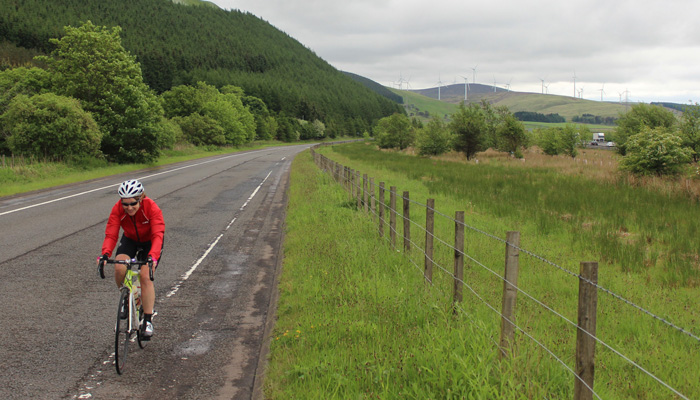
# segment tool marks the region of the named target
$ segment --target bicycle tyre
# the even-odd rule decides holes
[[[139,309],[139,316],[137,332],[137,340],[138,344],[141,349],[144,349],[147,343],[147,341],[146,340],[142,340],[142,336],[144,327],[143,324],[145,324],[144,315],[144,311],[142,306],[140,306]]]
[[[130,305],[128,304],[129,294],[128,288],[122,287],[117,314],[117,319],[115,333],[115,365],[117,373],[121,375],[123,372],[125,367],[131,333],[129,327],[129,319],[131,318]],[[126,315],[123,315],[122,310],[126,310]]]

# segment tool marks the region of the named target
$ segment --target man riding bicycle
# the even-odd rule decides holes
[[[98,258],[98,263],[109,258],[117,244],[120,228],[124,231],[117,248],[115,260],[129,260],[135,257],[138,249],[142,249],[142,254],[148,258],[141,261],[151,261],[155,271],[162,253],[165,226],[162,211],[154,201],[146,196],[143,185],[137,180],[128,180],[120,184],[118,191],[120,199],[112,208],[106,227],[104,241],[102,247],[102,256]],[[139,274],[145,325],[143,329],[143,336],[147,339],[151,337],[154,331],[153,324],[151,320],[155,301],[155,292],[153,283],[150,279],[148,268],[142,268]],[[122,286],[126,272],[126,266],[122,264],[115,264],[115,280],[118,287]]]

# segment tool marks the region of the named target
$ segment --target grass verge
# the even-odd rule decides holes
[[[279,318],[273,339],[266,393],[267,398],[572,398],[576,328],[519,294],[516,323],[561,360],[557,361],[530,338],[518,330],[512,359],[498,362],[499,309],[503,284],[499,276],[468,260],[464,280],[471,286],[455,316],[451,306],[451,249],[437,246],[435,260],[445,268],[428,288],[422,278],[422,253],[399,255],[383,240],[379,241],[375,222],[356,209],[343,190],[315,167],[305,152],[294,162],[289,206],[284,270],[280,287]],[[468,166],[379,152],[361,144],[322,149],[330,158],[411,194],[411,199],[435,198],[438,210],[452,216],[455,210],[466,210],[468,224],[498,237],[505,237],[506,230],[520,230],[523,247],[575,272],[580,261],[595,260],[599,250],[581,242],[581,229],[571,229],[573,217],[584,214],[563,215],[544,189],[566,183],[558,192],[566,209],[578,203],[564,198],[595,190],[594,186],[577,187],[547,168],[519,172],[500,164]],[[691,399],[700,391],[694,372],[698,354],[696,341],[602,292],[598,296],[598,338]],[[601,260],[599,278],[601,285],[682,327],[693,328],[700,316],[692,304],[700,303],[700,296],[693,287],[665,284],[663,277],[674,274],[673,269],[633,270],[610,260]],[[678,398],[666,388],[600,343],[596,357],[596,392],[603,398],[667,399]],[[535,258],[521,256],[518,286],[571,321],[575,321],[578,280]],[[467,230],[466,252],[484,266],[501,273],[504,248],[487,237]],[[449,238],[455,223],[438,217],[435,228],[439,237]],[[449,177],[475,179],[480,175],[482,185],[459,181],[440,187]],[[411,220],[422,221],[425,214],[411,208]],[[635,227],[622,214],[612,226],[622,223]],[[533,188],[520,193],[512,189],[520,184]],[[528,204],[528,193],[534,194],[533,206]],[[638,196],[629,189],[624,189],[627,197]],[[412,240],[421,243],[420,231]],[[513,209],[506,212],[503,204],[510,204]],[[615,183],[604,188],[613,192]],[[642,199],[649,192],[641,188]]]
[[[522,359],[507,359],[501,362],[483,323],[463,313],[455,313],[441,290],[427,290],[420,271],[378,237],[376,226],[367,218],[360,218],[356,206],[341,188],[315,167],[308,152],[298,155],[293,164],[284,252],[285,258],[279,289],[278,319],[272,338],[271,357],[266,375],[265,397],[269,399],[305,398],[312,399],[413,398],[417,399],[488,398],[541,398],[544,393],[566,397],[570,386],[562,379],[552,379],[548,382],[524,378],[529,374],[512,371],[515,363],[528,363]]]

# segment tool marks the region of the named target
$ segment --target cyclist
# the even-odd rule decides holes
[[[152,263],[154,271],[162,254],[165,226],[162,211],[154,201],[146,196],[143,185],[137,180],[127,180],[120,184],[118,191],[120,199],[112,208],[106,227],[101,256],[98,261],[109,258],[117,244],[120,228],[124,230],[116,252],[115,260],[129,260],[136,256],[137,248],[143,249],[142,254],[147,254],[147,260]],[[153,324],[151,320],[155,301],[155,292],[153,283],[149,277],[148,267],[144,265],[140,272],[141,292],[145,323],[142,332],[146,340],[150,339],[154,331]],[[121,264],[115,264],[115,280],[119,288],[122,286],[126,272],[126,266]]]

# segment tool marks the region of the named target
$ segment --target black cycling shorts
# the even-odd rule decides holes
[[[138,250],[141,250],[139,261],[146,261],[149,253],[151,249],[151,241],[143,242],[138,242],[129,238],[122,234],[122,236],[119,242],[117,249],[116,254],[127,254],[131,259],[135,257]],[[162,257],[162,253],[163,249],[161,249],[161,259]]]

